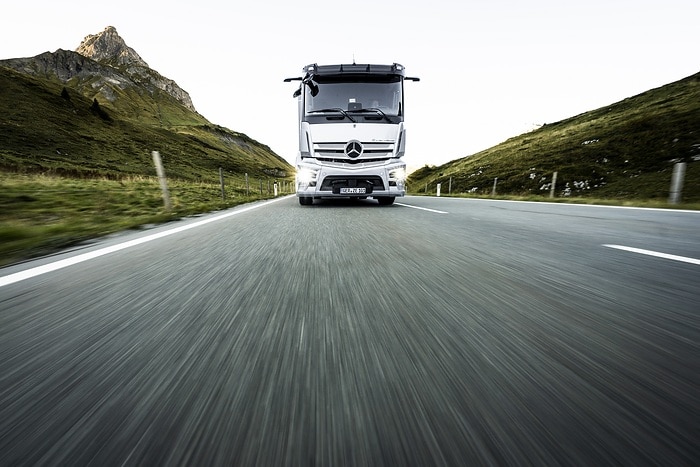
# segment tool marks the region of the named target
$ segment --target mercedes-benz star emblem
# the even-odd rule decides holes
[[[358,157],[362,154],[363,150],[363,145],[358,141],[354,140],[349,142],[348,142],[345,148],[345,154],[349,157],[354,159]]]

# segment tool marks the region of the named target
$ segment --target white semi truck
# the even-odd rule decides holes
[[[301,81],[299,88],[294,94],[298,101],[299,129],[299,149],[296,159],[296,193],[301,205],[312,205],[314,199],[343,197],[362,198],[372,197],[382,205],[391,205],[397,197],[405,196],[406,165],[401,158],[405,155],[406,133],[404,126],[404,81],[419,81],[419,77],[405,77],[404,66],[395,63],[391,65],[353,64],[335,65],[309,65],[303,68],[304,76],[295,78],[286,78],[284,82]]]

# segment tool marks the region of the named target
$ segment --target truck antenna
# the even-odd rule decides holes
[[[353,51],[353,65],[357,64],[356,63],[355,59],[355,55]]]

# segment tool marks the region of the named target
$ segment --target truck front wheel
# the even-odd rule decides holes
[[[391,196],[393,197],[378,197],[377,200],[380,205],[384,205],[384,206],[393,204],[395,200],[395,197]]]
[[[313,203],[313,198],[311,197],[299,197],[299,201],[300,205],[305,205],[303,206],[312,205]]]

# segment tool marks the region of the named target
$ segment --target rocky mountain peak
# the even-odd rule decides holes
[[[140,57],[136,51],[127,45],[117,32],[116,28],[112,26],[108,26],[100,33],[86,36],[85,38],[76,50],[76,52],[95,61],[118,66],[137,66],[148,67],[148,64]]]
[[[153,98],[162,93],[169,95],[190,110],[196,112],[190,96],[174,81],[163,76],[151,68],[132,48],[128,47],[113,26],[109,26],[96,35],[87,35],[75,52],[58,49],[55,53],[47,52],[34,57],[0,60],[0,66],[5,66],[26,74],[44,77],[54,76],[64,83],[70,82],[72,86],[91,98],[100,96],[100,100],[104,99],[114,103],[121,94],[118,90],[137,89],[138,93],[144,92]]]

